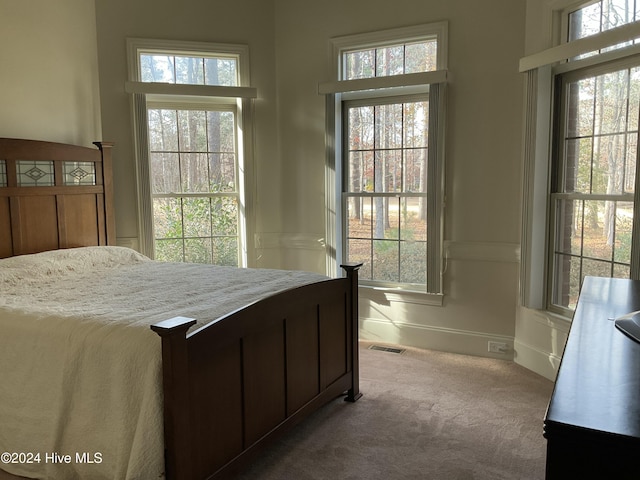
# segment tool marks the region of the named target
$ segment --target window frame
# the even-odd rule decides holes
[[[427,264],[427,283],[423,289],[416,290],[415,286],[381,282],[360,282],[370,287],[419,297],[418,303],[442,305],[443,289],[442,279],[444,186],[444,133],[447,50],[447,22],[436,23],[335,38],[331,40],[330,64],[334,81],[319,84],[318,92],[326,97],[327,123],[327,154],[325,184],[326,197],[327,267],[329,274],[335,275],[344,258],[343,251],[345,241],[343,188],[344,174],[344,145],[343,138],[345,123],[343,114],[346,110],[346,102],[365,99],[371,100],[391,96],[407,99],[416,94],[429,95],[429,123],[428,196],[433,200],[428,202],[428,224],[430,234],[427,238],[428,250],[425,260]],[[351,80],[343,80],[343,53],[357,49],[373,48],[425,40],[433,38],[438,40],[437,66],[435,71]]]
[[[559,236],[556,209],[557,202],[562,200],[591,201],[613,201],[633,204],[635,213],[633,219],[630,265],[630,278],[637,278],[638,266],[638,236],[640,236],[640,193],[637,188],[640,180],[640,164],[639,160],[640,149],[636,149],[636,163],[637,167],[634,180],[634,191],[630,193],[597,193],[565,192],[562,186],[565,182],[565,152],[564,141],[568,119],[568,85],[573,82],[588,78],[593,78],[609,73],[629,69],[640,66],[640,55],[634,55],[617,61],[565,71],[555,74],[555,92],[553,109],[556,121],[553,126],[552,139],[553,148],[551,155],[551,178],[548,195],[549,209],[548,229],[549,233],[547,261],[547,309],[565,316],[571,316],[574,310],[563,306],[554,302],[554,290],[558,289],[557,283],[558,274],[555,256],[556,246]],[[583,259],[590,259],[587,255],[580,254],[575,256]],[[614,258],[606,263],[615,264]],[[640,140],[640,135],[636,134],[636,138]]]
[[[248,46],[243,45],[166,40],[129,38],[127,42],[128,66],[128,80],[125,84],[125,91],[132,95],[132,102],[138,201],[139,246],[141,252],[153,258],[154,245],[152,196],[150,186],[150,157],[147,126],[147,116],[148,104],[156,105],[163,104],[173,107],[177,105],[195,108],[217,105],[234,109],[236,120],[237,165],[239,206],[240,215],[238,229],[239,244],[238,267],[245,267],[256,264],[255,253],[248,246],[248,240],[254,237],[255,209],[253,192],[255,184],[253,161],[253,134],[254,100],[257,96],[257,89],[250,87],[249,56]],[[150,53],[193,56],[229,56],[237,59],[238,86],[195,85],[141,82],[139,56]]]
[[[521,58],[519,71],[526,74],[525,85],[525,118],[523,142],[523,196],[520,289],[520,303],[523,307],[550,312],[569,320],[575,311],[552,304],[552,287],[553,237],[552,230],[554,218],[552,208],[553,158],[557,149],[554,116],[559,98],[559,78],[564,74],[589,68],[595,72],[618,60],[632,59],[640,54],[640,44],[634,44],[611,50],[607,48],[640,37],[640,22],[633,22],[570,42],[566,40],[568,31],[568,13],[594,2],[563,1],[550,8],[548,17],[555,40],[555,47]],[[634,235],[631,264],[631,278],[640,278],[640,235]],[[606,49],[600,54],[580,58],[583,54]],[[634,226],[640,219],[640,210],[636,210],[639,214],[634,216]]]

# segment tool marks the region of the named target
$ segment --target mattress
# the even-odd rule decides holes
[[[0,261],[0,452],[8,452],[12,457],[3,456],[0,468],[14,474],[34,478],[61,479],[151,479],[164,477],[160,338],[148,326],[177,315],[197,319],[195,330],[228,313],[279,291],[328,279],[321,274],[263,269],[244,269],[196,264],[155,262],[130,249],[119,247],[86,247],[9,258]]]

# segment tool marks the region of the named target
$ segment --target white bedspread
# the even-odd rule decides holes
[[[14,456],[16,463],[2,463],[0,467],[8,472],[33,478],[60,479],[133,479],[148,480],[164,477],[160,339],[148,325],[175,316],[196,317],[199,326],[276,291],[327,279],[323,276],[310,273],[155,262],[131,250],[119,247],[87,247],[0,260],[0,451],[27,455]]]

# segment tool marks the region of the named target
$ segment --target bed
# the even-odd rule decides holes
[[[2,367],[0,386],[0,451],[9,453],[0,468],[14,474],[37,478],[156,478],[179,479],[230,478],[276,438],[322,406],[340,396],[352,402],[359,398],[358,351],[357,265],[344,265],[345,278],[332,278],[310,273],[155,262],[132,250],[115,246],[110,144],[98,143],[92,148],[31,140],[0,139],[0,294],[0,363]]]

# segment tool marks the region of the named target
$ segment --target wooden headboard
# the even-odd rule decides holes
[[[113,190],[111,170],[111,143],[95,142],[96,148],[33,140],[0,138],[0,258],[71,247],[115,244],[115,222],[113,210]]]

